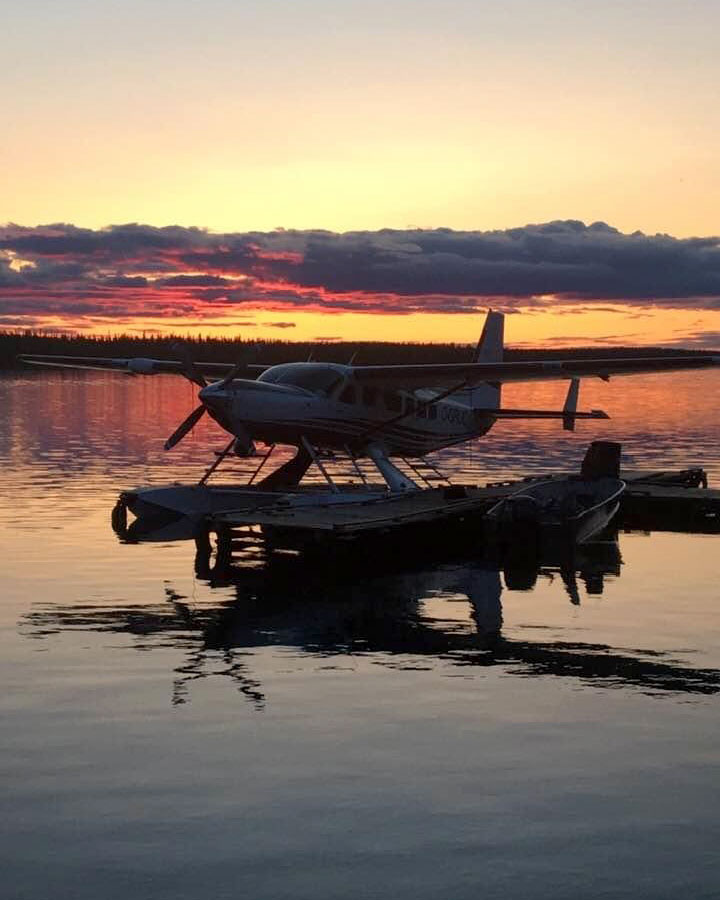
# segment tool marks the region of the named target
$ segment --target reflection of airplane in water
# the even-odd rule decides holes
[[[620,649],[597,643],[516,637],[502,633],[503,578],[507,590],[530,589],[539,578],[558,579],[574,603],[579,603],[583,583],[587,594],[602,594],[605,577],[619,577],[621,561],[618,546],[613,542],[582,547],[573,560],[546,561],[532,569],[506,565],[504,570],[484,560],[424,558],[421,569],[378,561],[371,576],[350,561],[323,571],[295,557],[273,557],[264,563],[250,560],[227,571],[221,586],[235,588],[235,598],[212,606],[192,603],[169,588],[164,602],[156,605],[94,606],[37,605],[20,623],[25,632],[42,639],[64,630],[83,630],[133,635],[140,650],[172,646],[186,650],[186,660],[175,669],[174,704],[186,702],[192,680],[220,675],[228,677],[258,709],[266,703],[262,686],[251,671],[253,652],[272,645],[310,656],[333,657],[372,655],[373,663],[393,668],[462,667],[469,673],[475,667],[503,666],[520,675],[570,677],[595,686],[636,687],[657,694],[676,692],[699,695],[720,692],[720,670],[690,668],[655,650]]]

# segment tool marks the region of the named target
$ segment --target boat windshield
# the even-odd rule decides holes
[[[329,394],[342,378],[342,373],[330,365],[307,363],[292,363],[283,365],[274,366],[264,372],[258,377],[258,381],[267,383],[294,386],[316,393]]]

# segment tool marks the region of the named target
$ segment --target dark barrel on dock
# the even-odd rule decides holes
[[[619,479],[621,450],[621,443],[606,441],[594,441],[589,446],[582,463],[581,470],[581,476],[586,479],[593,479],[610,477]]]

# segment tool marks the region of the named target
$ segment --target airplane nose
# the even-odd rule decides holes
[[[224,428],[231,433],[236,433],[231,420],[231,405],[232,395],[220,385],[216,384],[210,384],[200,390],[198,396],[200,401],[212,417],[216,421]]]
[[[227,397],[227,393],[221,388],[214,384],[210,384],[200,390],[198,396],[201,402],[210,407],[217,406],[223,403]]]

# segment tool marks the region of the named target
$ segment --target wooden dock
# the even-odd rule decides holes
[[[289,528],[332,533],[339,536],[371,531],[388,531],[406,524],[436,522],[482,513],[489,504],[509,493],[507,487],[487,488],[454,485],[449,487],[426,489],[359,502],[324,504],[296,507],[283,503],[229,512],[213,517],[213,524],[234,526],[255,524],[270,528]]]
[[[720,533],[720,491],[708,488],[653,484],[645,484],[641,482],[629,486],[622,499],[618,523],[619,527],[629,530],[686,532],[691,533]]]
[[[321,504],[295,507],[286,499],[260,505],[252,503],[240,508],[207,516],[206,527],[230,546],[244,528],[259,526],[267,543],[272,546],[300,549],[348,543],[358,540],[381,542],[391,538],[414,541],[421,535],[429,535],[434,540],[468,538],[481,540],[483,515],[494,503],[534,481],[547,480],[551,476],[477,485],[452,485],[378,497],[360,502]],[[705,533],[720,532],[720,491],[697,485],[708,484],[702,469],[690,469],[677,472],[621,472],[628,486],[623,498],[617,522],[619,528],[642,530],[690,531]]]

